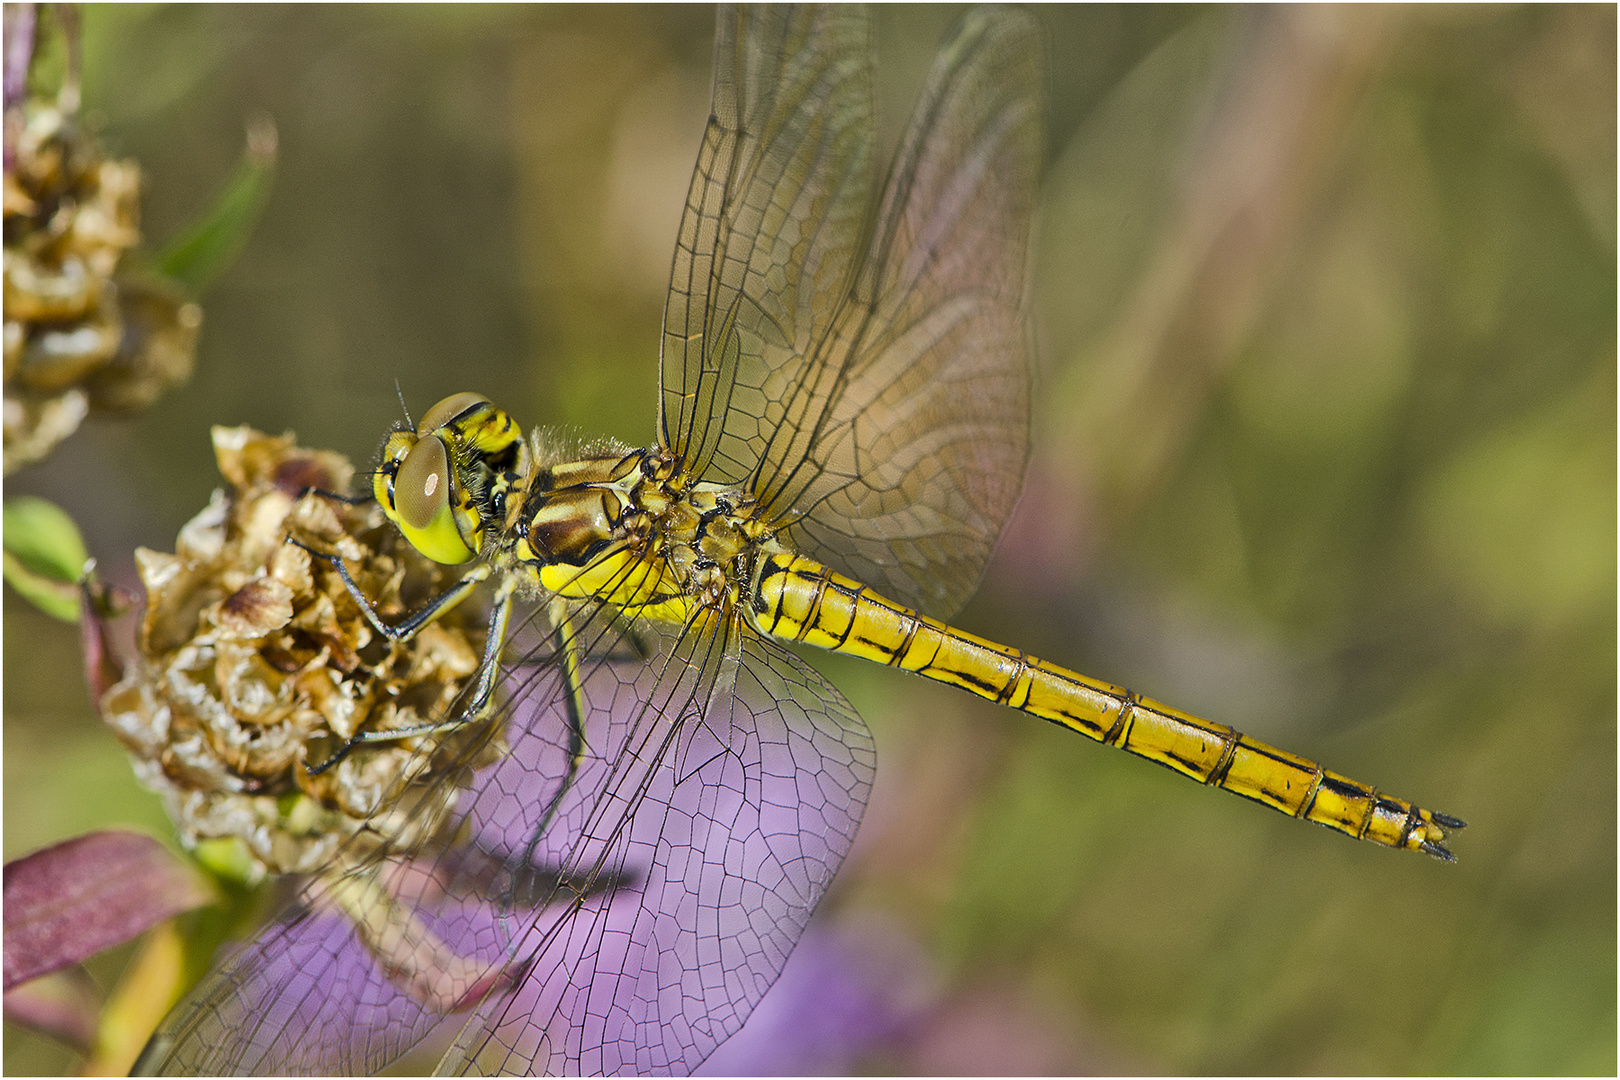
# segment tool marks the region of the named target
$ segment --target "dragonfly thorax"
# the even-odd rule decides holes
[[[735,600],[760,550],[774,546],[773,531],[753,515],[755,501],[737,486],[694,482],[666,449],[653,447],[628,451],[616,450],[534,468],[514,523],[513,557],[533,573],[544,588],[565,597],[602,599],[640,615],[682,622],[695,606]]]

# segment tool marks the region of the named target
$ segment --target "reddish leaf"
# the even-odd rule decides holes
[[[214,900],[211,890],[198,875],[151,838],[130,832],[106,831],[79,837],[4,865],[4,988],[8,991],[17,984],[80,961],[104,949],[123,942],[163,920]]]
[[[4,993],[4,1013],[7,1020],[25,1025],[59,1040],[85,1053],[94,1045],[101,1006],[100,992],[84,968],[75,966],[27,982]]]

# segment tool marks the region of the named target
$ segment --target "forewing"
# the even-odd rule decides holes
[[[892,170],[857,277],[830,330],[781,401],[788,422],[774,427],[753,487],[770,517],[788,524],[788,536],[806,554],[939,617],[951,614],[971,595],[1016,500],[1028,452],[1029,350],[1023,299],[1029,233],[1041,162],[1042,50],[1030,16],[1009,8],[971,11],[937,59]]]
[[[576,863],[584,852],[557,843],[578,834],[619,884],[569,919],[540,920],[519,945],[529,973],[515,996],[489,999],[473,1014],[441,1068],[444,1072],[608,1074],[688,1073],[741,1024],[776,977],[853,840],[876,764],[869,733],[840,694],[808,666],[734,621],[720,634],[690,636],[675,646],[676,666],[649,666],[621,685],[631,700],[617,703],[565,809],[569,828],[546,835],[536,861]],[[665,715],[629,723],[616,719],[621,709],[642,700],[663,703]]]
[[[712,108],[677,239],[661,345],[660,438],[702,479],[739,483],[753,474],[780,413],[780,387],[795,380],[850,282],[871,189],[871,80],[867,16],[859,5],[814,6],[759,5],[722,8],[717,27]]]

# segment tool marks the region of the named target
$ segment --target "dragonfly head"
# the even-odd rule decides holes
[[[386,516],[397,525],[408,541],[427,557],[444,564],[466,563],[479,555],[496,516],[495,494],[504,490],[525,454],[521,433],[511,418],[481,395],[462,392],[442,400],[425,414],[416,429],[393,431],[385,440],[373,482],[375,495]]]

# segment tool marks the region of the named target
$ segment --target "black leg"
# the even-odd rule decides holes
[[[467,573],[453,585],[397,625],[391,626],[382,621],[370,601],[353,580],[340,556],[318,550],[290,536],[286,541],[303,549],[313,557],[327,562],[337,573],[369,622],[383,636],[395,641],[408,641],[424,626],[442,616],[466,598],[478,584],[487,578],[491,571],[488,563],[483,563]]]

